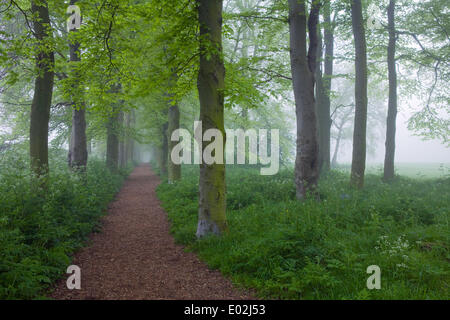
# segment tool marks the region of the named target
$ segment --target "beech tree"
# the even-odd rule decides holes
[[[355,114],[353,140],[353,149],[351,175],[351,184],[358,188],[362,188],[364,184],[364,178],[366,162],[366,141],[367,119],[367,107],[368,103],[367,92],[368,83],[367,72],[367,58],[365,32],[361,0],[352,0],[351,4],[352,26],[354,36],[355,50]]]
[[[384,181],[389,182],[394,179],[394,170],[396,139],[397,102],[397,82],[396,59],[396,38],[397,38],[395,26],[395,10],[396,0],[390,0],[387,12],[388,16],[388,23],[389,41],[387,53],[389,84],[388,111],[386,133],[386,139],[385,146],[386,148],[384,164]]]
[[[88,155],[87,148],[85,106],[82,100],[84,96],[81,89],[78,84],[80,77],[78,67],[74,65],[72,75],[74,77],[73,82],[73,87],[72,115],[71,138],[69,153],[69,165],[73,168],[84,170],[87,164]],[[81,61],[80,52],[80,42],[73,38],[69,43],[70,53],[70,62],[75,64]],[[69,5],[75,5],[79,0],[71,0]],[[77,33],[77,29],[73,29],[69,31],[72,34]]]
[[[335,23],[331,19],[331,1],[326,1],[323,7],[324,25],[324,46],[325,46],[323,62],[323,76],[321,85],[323,92],[321,103],[319,105],[319,115],[320,144],[319,148],[321,161],[320,165],[320,169],[326,172],[330,169],[331,137],[331,127],[332,123],[331,118],[331,94],[333,70],[334,58],[334,35]]]
[[[168,122],[167,120],[162,124],[161,129],[161,138],[162,136],[161,146],[159,150],[159,166],[160,170],[163,175],[167,174],[168,170],[169,152],[168,153],[169,148],[168,135]],[[167,109],[164,113],[165,118],[167,119],[168,111],[167,113]]]
[[[118,127],[119,133],[119,167],[122,168],[126,167],[127,161],[126,157],[127,155],[126,146],[126,142],[124,129],[126,124],[126,116],[125,114],[122,110],[119,114],[118,125],[120,126]]]
[[[119,167],[120,161],[119,157],[120,139],[121,113],[120,106],[120,101],[113,103],[110,113],[109,113],[106,125],[107,132],[106,153],[106,161],[108,168],[112,171],[117,171]],[[121,84],[114,84],[113,85],[110,91],[111,94],[118,94],[121,89]]]
[[[177,104],[169,107],[168,116],[169,119],[168,124],[168,158],[169,156],[168,165],[168,178],[169,184],[181,180],[181,165],[173,163],[171,157],[172,151],[177,144],[177,142],[171,140],[172,133],[180,127],[180,112],[179,107]]]
[[[115,113],[110,116],[108,120],[107,127],[107,145],[106,158],[106,162],[110,170],[117,171],[119,164],[119,136],[117,132],[118,128],[119,120],[119,114]]]
[[[126,148],[127,152],[127,165],[131,160],[131,163],[135,161],[134,157],[135,149],[135,145],[134,130],[136,122],[135,115],[135,110],[133,109],[128,113],[127,124]]]
[[[298,199],[304,199],[308,192],[315,190],[319,177],[319,146],[317,134],[317,120],[315,106],[315,97],[314,93],[315,83],[316,62],[318,43],[318,38],[317,27],[319,15],[320,3],[314,0],[310,12],[308,21],[309,39],[309,47],[307,55],[307,43],[306,36],[307,32],[306,1],[289,0],[289,17],[290,35],[292,80],[296,105],[297,127],[297,143],[295,169],[295,174],[296,194]]]
[[[37,73],[35,81],[33,98],[31,107],[30,126],[30,155],[32,170],[39,176],[45,174],[48,170],[48,138],[50,110],[52,100],[54,80],[54,69],[55,61],[54,54],[51,43],[53,39],[52,28],[50,22],[49,10],[47,1],[31,1],[31,11],[33,15],[33,31],[36,42],[35,46],[36,52],[36,63]]]
[[[200,66],[198,74],[198,90],[200,102],[200,121],[202,121],[202,137],[208,129],[215,129],[221,131],[223,139],[222,144],[225,147],[224,108],[224,94],[225,70],[222,53],[222,20],[223,0],[197,0],[200,29]],[[199,211],[197,233],[198,238],[211,234],[219,235],[227,230],[226,213],[226,198],[225,169],[224,158],[221,163],[207,164],[202,161],[200,167],[199,190]],[[200,148],[202,159],[204,150],[209,143],[203,141]]]

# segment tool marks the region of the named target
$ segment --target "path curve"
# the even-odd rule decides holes
[[[56,299],[93,299],[97,300],[112,299],[191,299],[195,300],[220,299],[251,299],[250,295],[234,288],[229,280],[225,279],[219,271],[212,271],[193,253],[185,252],[183,246],[175,244],[174,240],[169,233],[169,225],[167,215],[161,207],[155,191],[160,181],[147,164],[136,168],[126,181],[108,210],[109,214],[102,219],[102,231],[91,235],[91,244],[76,253],[72,262],[81,268],[81,290],[68,290],[66,286],[66,277],[60,280],[50,297]]]

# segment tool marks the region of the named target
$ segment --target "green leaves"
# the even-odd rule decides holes
[[[87,235],[91,232],[100,217],[123,181],[123,175],[112,175],[103,163],[97,160],[90,160],[85,181],[67,168],[65,157],[52,157],[50,182],[44,200],[33,190],[26,153],[21,153],[18,149],[5,152],[0,160],[0,299],[33,299],[42,294],[44,289],[64,272],[70,261],[70,255],[76,249],[83,245]]]
[[[195,239],[197,200],[198,168],[183,167],[183,180],[174,185],[162,184],[158,187],[158,194],[171,221],[171,230],[176,240],[197,252],[210,267],[219,269],[236,283],[255,289],[259,297],[277,299],[441,299],[447,297],[449,273],[446,269],[448,253],[446,222],[450,213],[448,197],[443,199],[439,190],[448,189],[449,179],[421,181],[402,178],[389,185],[383,184],[379,176],[369,176],[367,180],[368,190],[356,191],[349,188],[346,174],[332,172],[319,183],[319,191],[323,200],[318,202],[313,199],[300,203],[295,200],[295,190],[292,179],[292,170],[286,170],[273,177],[259,177],[257,169],[229,167],[227,169],[227,207],[230,232],[219,239],[214,237],[199,241]],[[374,264],[379,265],[382,271],[382,290],[366,290],[367,267]],[[428,211],[432,218],[423,214]]]

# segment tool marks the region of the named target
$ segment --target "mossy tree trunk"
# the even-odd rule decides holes
[[[53,37],[50,22],[48,5],[46,1],[31,1],[31,9],[33,16],[33,21],[34,33],[38,47],[46,49],[40,49],[36,56],[36,66],[39,73],[36,77],[35,82],[34,93],[31,107],[30,126],[30,155],[31,167],[34,173],[39,176],[44,175],[48,172],[48,139],[49,121],[52,98],[54,81],[54,67],[55,63],[54,54],[55,53],[46,48],[53,46],[44,45],[52,41]]]
[[[367,90],[367,54],[365,34],[361,0],[352,0],[351,9],[353,30],[355,46],[355,118],[353,138],[353,149],[351,175],[351,185],[361,189],[364,185],[364,179],[366,160],[366,141],[367,119],[367,107],[368,103]]]
[[[222,133],[223,141],[225,147],[224,113],[224,89],[225,69],[222,54],[222,20],[223,0],[197,0],[200,29],[200,67],[198,77],[198,89],[200,101],[200,121],[202,121],[202,135],[209,129],[217,129]],[[220,163],[206,164],[202,161],[200,166],[198,226],[196,236],[200,238],[210,234],[220,235],[227,230],[226,213],[226,197],[225,168],[224,161]],[[209,143],[203,142],[200,149],[203,157],[203,152]]]

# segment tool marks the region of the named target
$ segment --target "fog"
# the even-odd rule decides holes
[[[446,147],[443,143],[437,140],[424,140],[423,138],[415,136],[413,132],[409,131],[407,127],[407,122],[409,118],[410,114],[399,113],[397,121],[397,129],[396,162],[401,163],[450,163],[450,148]],[[376,155],[367,154],[367,163],[384,163],[384,135],[382,139],[377,140],[376,151]],[[346,142],[341,150],[338,158],[340,162],[351,162],[352,154],[351,142]]]
[[[412,115],[411,111],[406,113],[404,109],[398,114],[397,125],[397,135],[396,158],[396,162],[401,163],[450,163],[450,149],[440,141],[436,140],[425,140],[421,137],[415,136],[413,131],[408,130],[407,124],[408,120]],[[377,142],[375,155],[367,153],[367,162],[371,164],[379,164],[384,162],[384,135],[381,139],[377,139]],[[339,163],[350,163],[352,156],[352,147],[350,141],[346,141],[341,148],[338,159]],[[0,132],[9,132],[9,127],[3,123],[2,125],[0,118]],[[149,161],[149,155],[145,155],[145,161]]]

